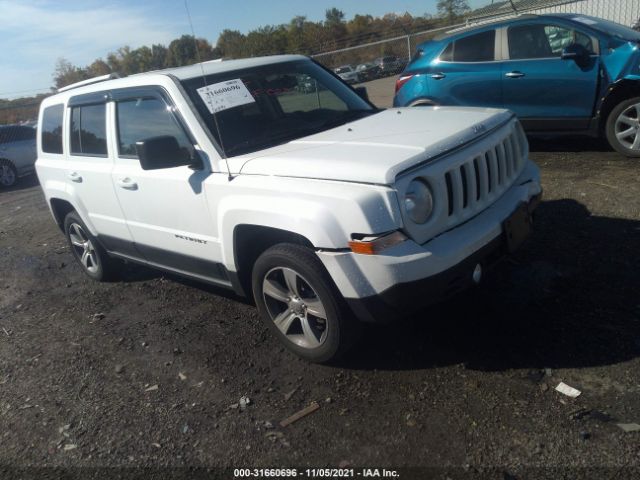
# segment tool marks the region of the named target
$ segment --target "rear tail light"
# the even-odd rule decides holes
[[[410,75],[403,75],[398,78],[395,85],[395,93],[396,93],[401,89],[403,85],[411,79],[414,75],[412,74]]]

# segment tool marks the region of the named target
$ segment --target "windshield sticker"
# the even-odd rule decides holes
[[[575,17],[571,19],[573,20],[588,25],[595,25],[598,23],[597,22],[588,18],[584,17]]]
[[[212,114],[228,109],[255,102],[255,100],[244,84],[239,78],[210,85],[197,89],[198,93],[205,103],[207,107]]]

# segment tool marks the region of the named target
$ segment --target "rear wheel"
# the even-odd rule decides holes
[[[628,157],[640,157],[640,96],[623,101],[612,110],[607,120],[606,129],[606,134],[609,144],[618,152]]]
[[[64,227],[65,235],[73,255],[86,275],[97,281],[107,281],[114,277],[120,266],[118,261],[110,257],[94,236],[90,232],[82,220],[76,212],[70,212],[65,218]]]
[[[0,184],[4,187],[9,187],[13,186],[17,183],[18,177],[16,168],[9,160],[3,159],[0,162]]]
[[[360,325],[352,316],[324,267],[312,250],[301,246],[292,244],[279,244],[268,249],[259,257],[254,266],[252,280],[254,299],[263,319],[274,333],[287,348],[308,361],[321,363],[336,359],[350,347],[357,338]]]

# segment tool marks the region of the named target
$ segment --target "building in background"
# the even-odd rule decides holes
[[[640,0],[505,0],[495,1],[488,5],[472,12],[468,20],[472,23],[485,20],[511,16],[517,13],[537,14],[560,13],[574,13],[598,17],[609,20],[628,26],[635,26],[640,19]]]

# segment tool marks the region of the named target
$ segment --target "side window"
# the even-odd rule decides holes
[[[130,100],[118,101],[117,107],[118,143],[120,156],[137,158],[136,147],[136,142],[144,140],[148,138],[168,135],[176,138],[180,147],[188,150],[193,155],[193,146],[185,132],[166,103],[156,98],[139,98]]]
[[[530,25],[519,25],[508,28],[509,53],[510,59],[523,59],[552,58],[559,57],[563,49],[572,44],[578,43],[585,47],[589,52],[593,53],[593,46],[590,37],[578,31],[559,26],[551,25],[534,24]]]
[[[77,155],[92,155],[107,156],[106,133],[106,104],[99,104],[97,105],[85,105],[71,108],[71,115],[70,136],[71,144],[71,153]]]
[[[495,30],[490,30],[456,40],[447,46],[440,57],[440,61],[465,63],[474,62],[486,62],[495,60]]]
[[[545,26],[545,32],[548,38],[551,49],[554,56],[560,56],[563,49],[573,44],[579,44],[586,48],[591,53],[593,53],[593,45],[590,37],[578,31],[557,26]]]
[[[47,153],[59,154],[63,154],[62,139],[62,130],[64,106],[61,104],[45,108],[43,112],[43,118],[41,128],[41,138],[42,150]]]

